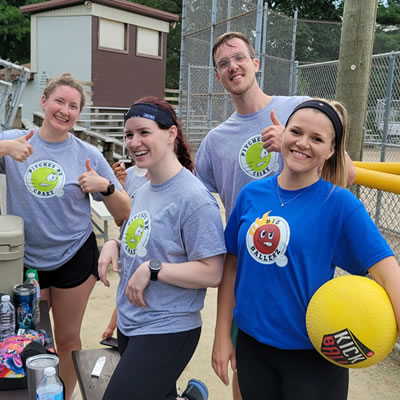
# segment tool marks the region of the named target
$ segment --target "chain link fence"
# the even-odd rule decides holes
[[[240,31],[248,36],[260,61],[259,85],[267,93],[273,95],[307,95],[313,97],[335,98],[341,29],[341,23],[298,19],[296,14],[293,18],[271,11],[258,0],[183,0],[184,18],[182,23],[181,72],[179,115],[184,124],[187,136],[195,151],[208,131],[229,117],[234,111],[234,105],[229,94],[216,79],[211,57],[212,46],[217,36],[228,31]],[[400,52],[373,56],[366,123],[364,133],[363,161],[400,161]],[[400,262],[400,195],[354,185],[353,190],[364,204],[377,225],[391,246]]]
[[[364,131],[363,161],[386,161],[397,162],[400,158],[400,51],[387,54],[373,55],[372,61],[366,121]],[[323,63],[296,66],[295,90],[296,94],[330,98],[335,98],[335,94],[338,68],[339,61],[332,61]]]
[[[196,150],[208,131],[229,117],[234,110],[230,95],[219,83],[216,78],[211,55],[213,43],[216,37],[227,31],[240,31],[247,35],[251,40],[254,47],[256,47],[256,36],[257,27],[261,33],[262,13],[262,0],[225,0],[221,1],[211,0],[183,0],[183,34],[181,47],[180,98],[178,113],[185,127],[185,132],[194,150]]]
[[[373,220],[391,247],[399,264],[400,262],[400,196],[395,193],[391,193],[362,186],[357,186],[356,190],[358,194],[358,198],[362,201]]]

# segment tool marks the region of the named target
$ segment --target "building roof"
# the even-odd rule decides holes
[[[40,3],[32,4],[23,6],[19,8],[20,12],[24,14],[33,14],[51,10],[73,6],[92,2],[134,13],[170,22],[174,22],[179,20],[179,15],[170,13],[146,6],[135,3],[125,0],[73,0],[51,0]]]

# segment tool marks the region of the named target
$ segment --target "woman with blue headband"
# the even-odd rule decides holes
[[[118,256],[120,281],[117,293],[117,335],[121,357],[104,395],[105,400],[154,400],[169,399],[206,400],[208,396],[207,387],[199,380],[190,380],[185,391],[178,397],[176,382],[195,351],[200,335],[202,322],[200,312],[202,308],[207,287],[216,287],[220,283],[223,267],[223,256],[226,252],[220,211],[214,198],[200,181],[193,174],[194,169],[189,146],[184,138],[180,122],[171,106],[165,101],[152,97],[140,100],[131,107],[125,116],[125,137],[126,145],[138,168],[148,169],[150,179],[132,195],[132,209],[123,231],[121,241],[111,240],[104,245],[99,261],[99,275],[105,286],[110,285],[105,274],[110,262],[116,270]]]
[[[387,292],[393,304],[398,327],[400,324],[400,270],[392,251],[369,216],[361,202],[349,191],[344,188],[346,183],[344,146],[347,126],[346,111],[340,103],[314,99],[299,104],[289,117],[282,138],[283,170],[279,175],[250,183],[241,190],[226,227],[225,236],[228,253],[225,259],[223,280],[219,288],[216,329],[212,360],[212,365],[216,373],[224,383],[228,384],[228,364],[237,369],[240,389],[243,400],[346,400],[348,391],[348,369],[339,367],[324,359],[313,347],[306,330],[306,310],[312,295],[325,283],[334,277],[335,265],[353,274],[362,275],[369,273]],[[232,314],[239,328],[236,351],[236,358],[230,334]]]

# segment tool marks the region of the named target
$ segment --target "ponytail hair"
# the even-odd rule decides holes
[[[194,173],[195,169],[194,163],[191,157],[191,148],[189,144],[184,136],[181,121],[177,117],[175,112],[172,106],[167,102],[159,98],[152,96],[144,97],[135,102],[134,104],[145,103],[154,105],[168,112],[174,121],[171,125],[155,121],[160,129],[168,129],[172,126],[175,125],[177,129],[177,134],[174,145],[174,151],[176,155],[178,160],[183,166],[189,170]]]
[[[342,123],[343,129],[341,138],[335,142],[335,146],[334,153],[324,164],[321,171],[321,177],[325,180],[342,187],[347,187],[347,171],[345,155],[345,146],[348,127],[348,119],[347,112],[343,104],[337,101],[323,100],[326,102],[335,110]]]

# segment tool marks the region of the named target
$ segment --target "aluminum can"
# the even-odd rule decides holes
[[[44,375],[44,369],[47,367],[54,367],[58,377],[58,369],[59,359],[56,355],[48,354],[41,354],[29,357],[26,361],[26,370],[28,390],[28,400],[36,400],[36,390],[40,382]]]
[[[23,283],[25,284],[18,284],[13,287],[13,296],[16,313],[16,320],[18,329],[34,329],[34,306],[36,290],[35,286],[32,284]]]

